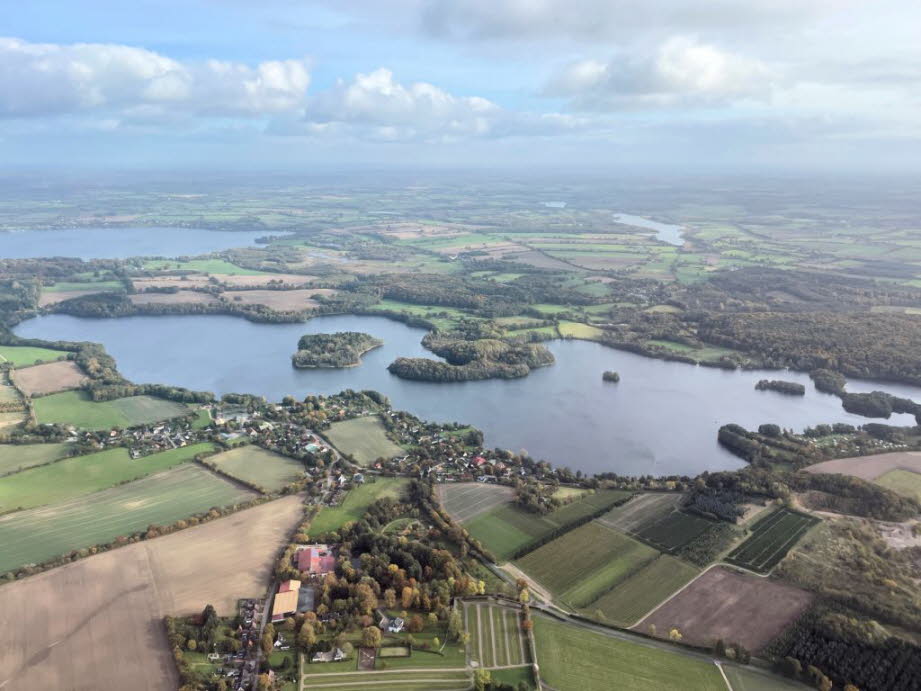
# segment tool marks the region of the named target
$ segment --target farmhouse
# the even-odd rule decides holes
[[[401,617],[397,617],[390,619],[386,616],[382,616],[379,626],[382,630],[385,630],[391,633],[399,633],[403,630],[405,622]]]
[[[296,554],[297,566],[300,571],[314,575],[323,575],[335,571],[335,559],[333,551],[330,547],[324,544],[315,544],[313,545],[308,545],[298,550]]]
[[[301,584],[299,580],[289,580],[281,583],[275,596],[273,602],[272,617],[271,619],[272,623],[282,621],[287,616],[296,613],[298,606],[298,600]]]
[[[316,652],[310,660],[315,663],[332,662],[337,662],[345,659],[345,654],[341,649],[335,648],[334,650],[323,652]]]

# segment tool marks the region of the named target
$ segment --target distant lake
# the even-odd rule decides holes
[[[0,231],[0,258],[71,257],[85,260],[127,258],[135,256],[157,256],[172,257],[198,255],[231,248],[254,245],[256,238],[268,235],[268,231],[219,231],[188,228],[144,227],[109,228],[105,227],[88,227],[62,230],[42,230]]]
[[[529,451],[532,456],[586,472],[612,471],[627,475],[697,474],[705,470],[735,469],[743,463],[716,444],[718,426],[732,421],[751,429],[769,421],[795,430],[821,423],[848,422],[857,426],[871,420],[845,412],[836,397],[817,392],[805,373],[728,371],[653,359],[582,341],[556,341],[548,344],[558,362],[521,379],[443,384],[400,380],[385,369],[398,356],[434,357],[419,344],[425,332],[382,317],[354,316],[317,317],[304,324],[256,324],[231,316],[208,315],[132,317],[117,319],[91,319],[49,314],[21,323],[14,331],[23,337],[101,342],[117,360],[121,372],[136,383],[164,383],[221,394],[235,392],[260,394],[275,402],[287,395],[332,394],[345,389],[374,389],[389,396],[394,406],[433,421],[470,423],[483,430],[487,446]],[[384,340],[384,346],[364,355],[362,366],[337,370],[297,370],[289,359],[303,333],[362,331]],[[753,389],[756,382],[765,377],[796,381],[807,385],[807,396],[797,398]],[[921,401],[921,388],[849,381],[850,391],[869,391],[879,387]],[[603,370],[619,371],[621,383],[602,383]],[[893,414],[890,424],[914,425],[912,416]]]
[[[621,214],[614,214],[614,220],[619,223],[652,230],[656,231],[656,238],[661,241],[677,246],[682,246],[684,243],[683,235],[685,228],[678,225],[662,223],[635,215],[619,213]]]

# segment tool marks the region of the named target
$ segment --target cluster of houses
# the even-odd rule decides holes
[[[128,447],[131,458],[135,459],[149,455],[194,444],[207,434],[192,429],[189,419],[177,419],[156,424],[124,430],[90,431],[79,431],[73,426],[67,428],[69,436],[64,440],[69,443],[79,444],[94,450],[100,450],[116,447]]]
[[[296,579],[291,579],[281,582],[273,599],[271,622],[279,622],[294,614],[312,611],[314,607],[315,592],[313,586]],[[334,547],[323,544],[300,545],[293,556],[294,566],[311,581],[320,579],[327,574],[335,571],[336,560]]]

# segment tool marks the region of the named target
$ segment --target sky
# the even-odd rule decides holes
[[[195,169],[305,171],[341,167],[425,167],[653,170],[680,172],[750,171],[921,172],[921,3],[914,0],[440,0],[33,0],[5,4],[0,22],[0,168]]]

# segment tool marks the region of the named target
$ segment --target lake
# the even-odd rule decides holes
[[[618,223],[656,231],[656,238],[661,241],[677,246],[682,246],[684,242],[683,234],[685,230],[683,226],[663,223],[659,222],[639,216],[628,214],[620,213],[613,216],[614,220]]]
[[[84,259],[109,259],[151,256],[173,257],[198,255],[231,248],[254,245],[256,238],[268,235],[267,231],[220,231],[189,228],[137,227],[109,228],[105,227],[88,227],[79,229],[47,230],[0,231],[0,258],[70,257]]]
[[[116,359],[123,375],[137,383],[163,383],[222,394],[230,392],[255,393],[277,402],[286,395],[331,394],[347,388],[377,390],[389,396],[394,406],[433,421],[471,423],[484,431],[487,446],[529,451],[534,456],[589,473],[610,471],[628,475],[697,474],[705,470],[735,469],[743,463],[716,444],[718,426],[732,421],[751,429],[769,421],[795,430],[821,423],[844,422],[859,425],[870,420],[844,412],[838,398],[817,392],[806,374],[788,372],[728,371],[648,358],[583,341],[555,341],[548,344],[558,362],[521,379],[443,384],[400,380],[385,369],[397,356],[433,356],[419,344],[425,332],[379,316],[323,316],[301,324],[256,324],[231,316],[209,315],[131,317],[118,319],[90,319],[48,314],[22,323],[14,331],[23,337],[101,342]],[[300,370],[292,367],[290,357],[303,333],[363,331],[383,340],[384,346],[366,354],[358,367],[335,370]],[[753,389],[761,378],[781,378],[806,384],[807,396],[797,398]],[[867,391],[880,388],[921,401],[921,388],[849,381],[850,391]],[[601,382],[603,370],[618,370],[622,380],[616,384]],[[890,424],[914,425],[913,417],[893,415]]]

